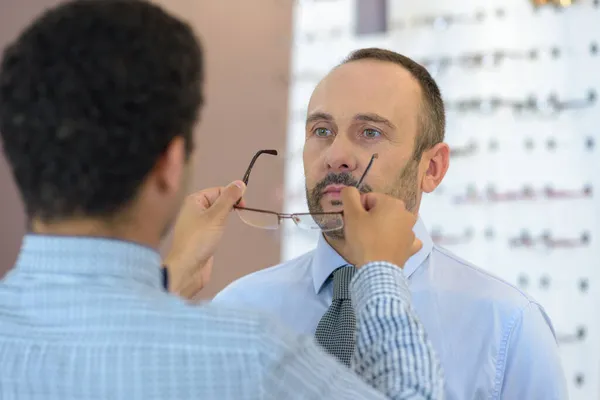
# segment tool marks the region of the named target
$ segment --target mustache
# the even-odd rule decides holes
[[[340,185],[351,186],[355,187],[358,183],[358,179],[354,178],[350,173],[346,172],[337,174],[333,173],[330,173],[323,179],[316,184],[312,191],[312,196],[319,199],[323,196],[323,192],[327,186],[332,185]],[[373,191],[369,185],[363,183],[359,189],[360,193],[367,193]]]

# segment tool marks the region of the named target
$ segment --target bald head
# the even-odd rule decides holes
[[[423,152],[437,144],[443,142],[445,134],[445,110],[439,87],[426,69],[415,61],[401,54],[389,50],[377,48],[364,48],[352,52],[344,61],[341,65],[359,61],[379,61],[392,64],[407,71],[417,82],[421,90],[421,101],[420,132],[416,139],[414,157],[418,160]]]
[[[402,199],[410,210],[417,211],[421,193],[433,191],[442,179],[448,166],[448,146],[442,142],[444,135],[444,113],[442,101],[437,86],[425,69],[413,61],[396,53],[375,49],[368,49],[353,53],[349,58],[330,72],[317,86],[312,95],[307,109],[306,136],[303,156],[309,206],[312,211],[337,211],[342,205],[335,193],[339,185],[354,185],[364,170],[372,155],[377,152],[378,156],[365,181],[363,191],[371,190],[386,193]]]

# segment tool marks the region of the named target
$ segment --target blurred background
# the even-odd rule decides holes
[[[198,189],[241,178],[254,153],[260,149],[278,149],[280,157],[261,159],[252,174],[248,192],[248,207],[299,213],[306,210],[301,153],[307,102],[315,84],[353,49],[375,46],[393,49],[424,64],[439,82],[447,107],[447,140],[452,150],[450,170],[441,187],[424,199],[421,215],[436,242],[463,258],[495,274],[532,295],[544,305],[555,325],[572,400],[600,399],[600,337],[598,312],[593,311],[600,303],[600,203],[595,192],[600,189],[598,148],[600,115],[600,0],[533,0],[254,0],[250,1],[166,0],[156,1],[190,22],[201,37],[208,56],[207,104],[197,134],[199,146],[194,187]],[[312,250],[318,236],[287,223],[278,231],[253,229],[233,214],[224,243],[218,253],[214,277],[205,294],[207,298],[238,277]],[[21,205],[5,161],[0,157],[0,275],[13,264],[26,226]],[[0,0],[0,46],[4,46],[26,22],[57,0]]]

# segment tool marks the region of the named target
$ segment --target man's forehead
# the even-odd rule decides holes
[[[336,114],[340,113],[349,114],[364,112],[372,112],[384,114],[391,118],[395,114],[403,109],[407,112],[417,111],[420,103],[421,93],[419,85],[415,78],[401,66],[388,62],[362,60],[341,65],[330,72],[317,86],[313,92],[308,107],[309,114],[314,111],[326,111]]]

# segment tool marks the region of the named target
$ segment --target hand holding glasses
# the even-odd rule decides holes
[[[325,232],[338,230],[344,228],[343,211],[333,212],[294,213],[290,214],[274,212],[274,211],[244,207],[240,207],[237,203],[234,207],[240,218],[246,224],[256,228],[274,230],[279,228],[282,220],[287,219],[291,219],[299,228],[309,230],[317,230]],[[263,154],[278,156],[277,150],[259,150],[255,154],[250,163],[243,178],[244,183],[248,185],[249,178],[253,167],[259,156]],[[371,167],[373,162],[377,158],[377,154],[373,154],[363,174],[355,187],[359,188]]]

